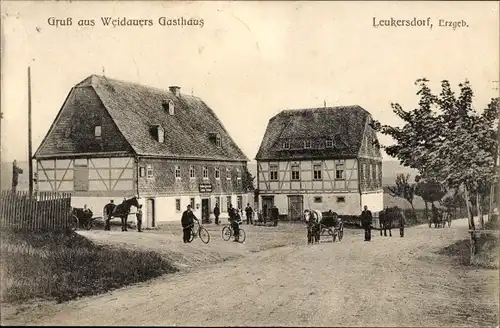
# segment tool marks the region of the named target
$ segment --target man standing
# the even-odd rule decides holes
[[[218,225],[219,225],[219,223],[220,209],[218,203],[216,203],[214,208],[213,211],[215,218],[215,224]]]
[[[12,191],[15,192],[16,192],[18,183],[18,176],[23,173],[23,170],[17,166],[17,162],[15,159],[13,162],[12,185]]]
[[[116,206],[113,200],[109,200],[111,201],[104,207],[105,223],[105,228],[104,230],[110,231],[110,221],[112,217],[112,214]]]
[[[250,205],[251,204],[247,203],[247,207],[245,209],[247,222],[247,226],[249,224],[253,224],[253,210]]]
[[[365,241],[371,241],[371,235],[372,215],[371,211],[369,211],[367,206],[365,205],[363,210],[361,214],[361,223],[363,228],[365,232]]]
[[[271,216],[273,221],[273,225],[276,226],[278,225],[279,211],[279,210],[274,204],[271,209]]]
[[[142,214],[143,216],[142,208],[142,204],[140,204],[138,208],[136,213],[137,223],[137,228],[138,232],[142,232],[141,228],[142,226]]]
[[[187,205],[187,210],[183,212],[181,220],[181,224],[183,229],[183,239],[184,243],[188,243],[190,238],[191,231],[192,229],[194,224],[194,220],[199,221],[193,213],[191,207],[191,205]]]

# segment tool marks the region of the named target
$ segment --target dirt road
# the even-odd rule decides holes
[[[199,269],[158,278],[149,282],[120,289],[107,294],[54,305],[20,315],[15,319],[7,320],[4,324],[73,325],[183,325],[206,326],[391,326],[471,326],[498,325],[498,271],[470,269],[457,265],[457,261],[433,252],[466,236],[467,220],[454,221],[451,228],[431,229],[423,225],[407,229],[404,238],[399,238],[397,230],[392,238],[375,235],[371,242],[364,242],[359,230],[349,233],[341,243],[330,243],[308,246],[302,243],[258,252],[251,247],[232,243],[231,249],[248,247],[236,258],[234,250],[222,255],[234,259],[214,263]],[[216,247],[218,241],[214,239],[212,247]],[[195,246],[179,244],[181,248]]]

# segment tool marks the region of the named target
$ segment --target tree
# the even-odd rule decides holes
[[[415,187],[415,194],[423,199],[425,204],[425,214],[427,219],[429,219],[428,206],[429,203],[433,204],[435,202],[439,202],[443,198],[446,193],[444,186],[437,182],[432,180],[427,181],[422,179],[419,175],[414,179],[417,183]]]
[[[243,189],[247,192],[252,192],[255,190],[254,181],[255,177],[247,170],[249,169],[245,167],[244,169],[243,176]]]
[[[408,201],[412,209],[412,213],[416,212],[415,211],[413,201],[415,193],[415,186],[409,183],[410,175],[406,174],[399,173],[396,178],[394,187],[388,187],[389,193],[390,191],[391,196],[395,197],[399,197],[404,199]]]
[[[472,106],[473,92],[468,80],[460,84],[460,93],[457,99],[448,81],[444,80],[441,84],[441,93],[437,96],[433,95],[427,84],[428,80],[420,79],[415,82],[419,88],[417,93],[420,97],[418,107],[411,111],[406,111],[398,104],[391,104],[393,110],[404,122],[403,127],[394,127],[374,122],[374,127],[377,131],[390,136],[395,140],[395,144],[386,147],[386,152],[391,156],[398,158],[401,164],[417,169],[423,178],[421,184],[417,184],[415,192],[429,197],[429,188],[436,188],[440,185],[448,189],[453,188],[463,188],[469,215],[469,224],[471,228],[475,228],[471,210],[471,199],[476,198],[476,202],[480,205],[482,196],[487,188],[494,180],[495,157],[498,153],[498,128],[494,129],[498,119],[499,107],[499,100],[494,98],[482,114],[478,114]],[[441,193],[436,190],[431,198],[438,197]]]

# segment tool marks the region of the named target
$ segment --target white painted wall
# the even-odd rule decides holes
[[[383,210],[383,191],[379,191],[381,192],[365,193],[361,194],[362,206],[367,205],[369,210],[373,213],[376,212]]]
[[[313,193],[309,194],[302,194],[303,198],[303,209],[313,209],[321,211],[326,211],[331,210],[341,215],[358,215],[361,213],[362,209],[360,205],[360,197],[359,193]],[[280,214],[288,214],[288,196],[293,194],[261,194],[259,197],[259,210],[262,210],[262,197],[269,196],[274,196],[274,203],[278,208]],[[322,203],[315,203],[314,201],[315,197],[322,197]],[[336,197],[344,197],[345,201],[344,203],[338,202]]]

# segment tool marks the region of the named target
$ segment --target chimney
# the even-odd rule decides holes
[[[180,94],[180,87],[178,86],[169,86],[169,91],[173,93],[175,96],[179,96]]]

